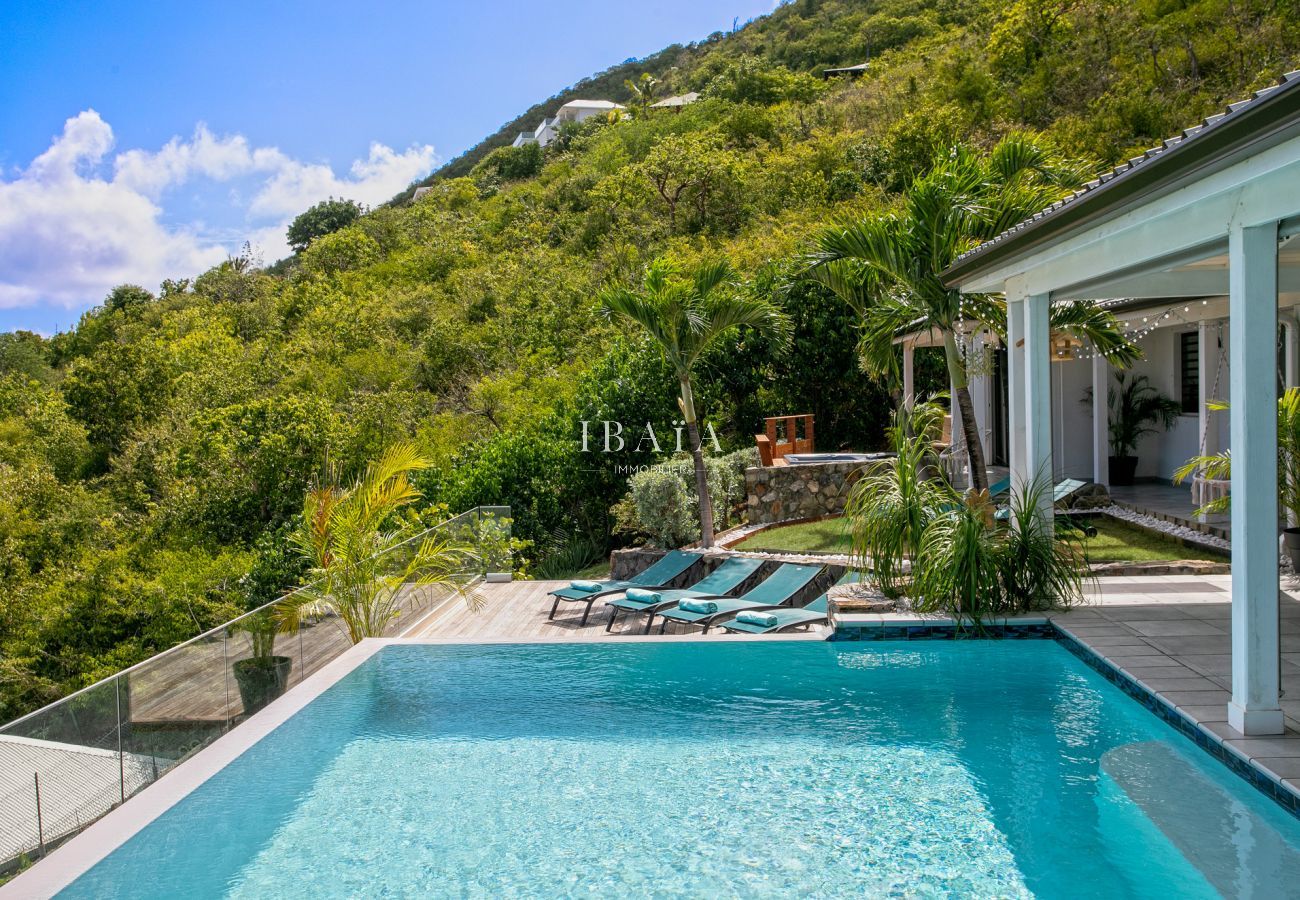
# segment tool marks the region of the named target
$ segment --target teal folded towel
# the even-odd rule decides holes
[[[684,611],[702,614],[712,614],[718,612],[718,607],[716,602],[707,600],[702,600],[686,599],[679,602],[678,607]]]
[[[772,627],[778,624],[779,620],[776,615],[769,613],[750,611],[746,611],[738,614],[736,618],[738,622],[764,627]]]
[[[662,599],[662,595],[657,592],[639,588],[630,588],[625,593],[626,598],[635,602],[648,604],[659,603]]]
[[[592,593],[600,591],[603,587],[599,582],[582,580],[571,581],[570,588],[583,592]]]

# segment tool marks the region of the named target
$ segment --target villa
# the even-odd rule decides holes
[[[943,275],[950,289],[1007,298],[1006,338],[973,328],[962,336],[971,353],[988,352],[971,389],[988,459],[1008,469],[1013,492],[1046,475],[1112,483],[1105,397],[1115,380],[1106,356],[1049,326],[1053,303],[1102,300],[1146,353],[1134,370],[1179,405],[1176,424],[1140,443],[1137,477],[1167,481],[1190,456],[1232,448],[1231,483],[1198,487],[1230,494],[1231,574],[1100,578],[1081,605],[980,618],[961,605],[948,617],[875,596],[863,610],[859,559],[683,546],[619,551],[606,577],[516,581],[508,508],[480,506],[361,561],[393,579],[383,634],[350,641],[333,613],[265,623],[269,605],[0,728],[0,862],[43,857],[0,888],[0,899],[54,896],[676,895],[1209,896],[1288,896],[1300,886],[1300,700],[1300,596],[1279,572],[1277,396],[1300,372],[1300,73],[1165,142],[957,259]],[[856,470],[892,460],[818,451],[812,415],[771,417],[757,440],[762,466],[791,481],[822,465]],[[410,548],[450,536],[476,549],[454,576],[481,593],[482,608],[408,576]],[[550,143],[560,125],[623,108],[608,101],[573,100],[514,143]],[[937,342],[922,332],[900,336],[904,395],[915,402],[915,355]],[[942,515],[967,508],[996,528],[987,496],[947,492]],[[1056,541],[1050,492],[1025,515],[1031,533]],[[872,555],[870,577],[882,580],[882,555]],[[273,661],[253,679],[247,661]]]
[[[544,147],[554,140],[561,126],[566,123],[580,123],[598,115],[605,115],[615,110],[621,110],[626,107],[611,101],[576,99],[563,104],[554,116],[544,118],[535,130],[528,132],[519,132],[511,146],[518,147],[531,142]]]
[[[1278,589],[1277,413],[1279,308],[1296,305],[1300,257],[1290,246],[1300,226],[1300,75],[1295,74],[1136,158],[1027,221],[959,258],[946,275],[965,292],[1002,292],[1008,302],[1007,379],[1008,458],[1013,480],[1025,481],[1055,465],[1052,377],[1053,340],[1048,321],[1050,303],[1107,296],[1156,301],[1143,318],[1163,321],[1186,298],[1217,298],[1227,298],[1228,445],[1232,450],[1232,696],[1226,711],[1231,728],[1243,735],[1282,735]],[[1201,319],[1189,319],[1197,332],[1198,401],[1210,389],[1204,376],[1217,352]],[[1102,416],[1094,412],[1091,447],[1095,473],[1102,477]],[[1104,359],[1093,357],[1092,388],[1099,393],[1108,376]],[[1294,378],[1294,336],[1286,344],[1282,370]],[[1211,430],[1203,412],[1198,412],[1198,433],[1210,438]]]

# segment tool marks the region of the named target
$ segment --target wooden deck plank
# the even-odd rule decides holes
[[[450,603],[434,615],[417,624],[402,636],[413,638],[430,638],[472,641],[481,640],[615,640],[630,634],[642,634],[644,618],[621,619],[612,632],[605,632],[606,615],[602,601],[596,600],[586,627],[579,625],[583,607],[575,603],[561,603],[554,620],[548,620],[552,599],[547,592],[568,583],[564,581],[514,581],[507,583],[484,584],[479,590],[484,602],[481,609],[474,611],[457,602]]]

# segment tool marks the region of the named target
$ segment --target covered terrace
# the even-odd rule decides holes
[[[1300,73],[1295,73],[1103,176],[1071,196],[958,259],[946,274],[947,282],[967,293],[1004,293],[1007,303],[1009,457],[1013,479],[1021,483],[1053,466],[1050,304],[1077,299],[1145,299],[1227,296],[1230,446],[1232,451],[1231,695],[1226,713],[1229,727],[1244,735],[1282,734],[1285,726],[1280,697],[1278,526],[1276,435],[1277,363],[1275,348],[1280,295],[1290,306],[1300,287],[1300,103]]]

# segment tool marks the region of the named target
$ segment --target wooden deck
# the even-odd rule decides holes
[[[553,600],[548,594],[550,590],[567,585],[569,581],[516,581],[507,583],[486,584],[479,587],[484,603],[479,610],[470,610],[458,599],[449,600],[426,619],[415,623],[403,636],[409,638],[426,638],[472,642],[485,640],[558,641],[614,640],[644,633],[644,617],[621,617],[611,633],[605,631],[607,613],[602,599],[595,602],[586,627],[579,626],[585,604],[562,602],[554,620],[547,620]],[[699,628],[689,630],[698,636]],[[653,631],[658,632],[658,619]]]

